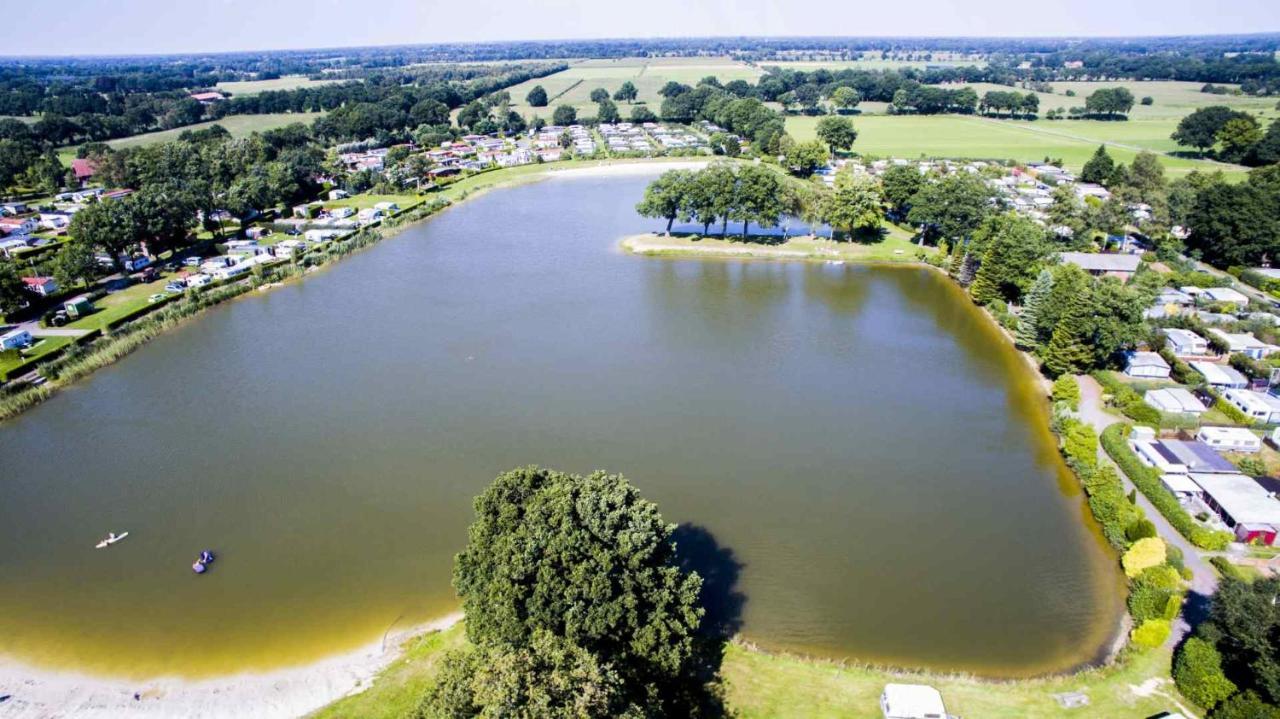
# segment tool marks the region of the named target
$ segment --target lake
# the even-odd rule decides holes
[[[300,663],[376,640],[386,631],[457,609],[450,581],[452,557],[464,545],[473,498],[502,470],[533,463],[583,473],[599,468],[627,475],[693,546],[730,569],[745,637],[767,647],[874,662],[1019,676],[1066,669],[1099,657],[1123,610],[1122,579],[1055,450],[1044,399],[1019,355],[950,282],[930,268],[654,259],[619,252],[620,237],[661,227],[632,210],[648,177],[554,179],[486,194],[298,283],[218,307],[0,428],[4,501],[0,503],[0,650],[34,664],[124,675],[206,675]],[[195,577],[189,566],[205,547],[220,554],[208,575]],[[132,534],[108,551],[92,547],[108,529]]]

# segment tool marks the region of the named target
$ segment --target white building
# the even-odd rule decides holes
[[[1274,546],[1280,529],[1280,501],[1253,479],[1239,474],[1208,475],[1191,475],[1193,479],[1202,487],[1205,503],[1209,505],[1235,533],[1238,542],[1256,542]]]
[[[1166,379],[1170,377],[1171,367],[1156,352],[1129,352],[1128,361],[1124,372],[1127,376],[1146,378]]]
[[[1200,356],[1207,355],[1209,351],[1208,341],[1192,331],[1178,328],[1169,328],[1164,330],[1166,338],[1166,345],[1176,356]]]
[[[1261,438],[1246,428],[1236,427],[1214,427],[1210,426],[1201,428],[1196,435],[1196,439],[1220,452],[1232,452],[1255,453],[1260,451],[1262,445]]]
[[[1209,385],[1220,388],[1243,388],[1248,386],[1248,380],[1243,374],[1229,366],[1200,361],[1193,361],[1188,364],[1197,372],[1201,374]]]
[[[1176,414],[1187,414],[1198,415],[1207,411],[1205,406],[1192,392],[1180,387],[1151,390],[1144,395],[1144,402],[1162,412]]]
[[[940,692],[932,687],[925,685],[892,684],[885,685],[880,702],[884,719],[947,719],[947,713]]]
[[[1248,297],[1234,289],[1222,287],[1205,288],[1202,292],[1202,296],[1213,302],[1221,302],[1235,304],[1239,306],[1244,306],[1248,304]]]
[[[1280,422],[1280,398],[1264,393],[1241,389],[1227,389],[1222,392],[1222,398],[1252,419],[1259,422],[1266,423]]]
[[[1228,346],[1228,354],[1244,354],[1253,359],[1262,359],[1280,350],[1280,347],[1262,342],[1250,333],[1229,333],[1215,328],[1208,330]]]

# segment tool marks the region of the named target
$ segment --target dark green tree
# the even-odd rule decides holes
[[[953,243],[966,240],[992,211],[991,200],[994,193],[981,177],[967,173],[956,173],[944,177],[939,181],[926,183],[914,196],[908,218],[912,224],[924,226],[926,233]]]
[[[892,213],[901,218],[906,216],[910,210],[913,198],[925,184],[925,178],[914,165],[899,165],[895,164],[886,169],[881,178],[883,196]]]
[[[1019,347],[1025,350],[1037,350],[1043,340],[1039,334],[1039,318],[1045,304],[1049,299],[1053,284],[1052,273],[1047,269],[1042,269],[1027,295],[1019,319],[1015,342]]]
[[[634,102],[638,96],[638,91],[634,83],[628,80],[624,82],[614,94],[613,100],[618,101],[624,101],[630,104]]]
[[[695,183],[695,177],[691,172],[680,170],[671,170],[664,173],[646,187],[643,199],[636,206],[637,213],[644,217],[667,219],[666,234],[670,234],[673,223],[686,207],[686,194]]]
[[[832,153],[846,152],[850,150],[857,138],[858,134],[851,120],[846,117],[832,115],[824,117],[818,121],[816,133],[819,139],[826,143]]]
[[[570,105],[561,105],[555,108],[552,118],[552,124],[559,126],[565,126],[575,124],[577,120],[577,113],[575,108]]]
[[[1210,106],[1197,109],[1181,119],[1171,137],[1178,144],[1196,148],[1202,155],[1218,143],[1218,133],[1226,123],[1241,113],[1226,106]]]
[[[672,534],[675,529],[624,477],[598,472],[585,477],[534,467],[526,467],[503,473],[475,501],[476,518],[470,528],[467,548],[455,558],[454,583],[467,617],[467,637],[478,647],[528,649],[533,653],[524,664],[579,665],[585,658],[567,645],[554,644],[541,654],[535,647],[542,632],[594,655],[599,671],[615,671],[632,701],[651,708],[663,707],[690,678],[696,635],[704,612],[699,605],[700,576],[678,568]],[[564,660],[548,661],[547,654],[568,653]]]
[[[610,98],[608,91],[604,88],[595,88],[590,93],[589,97],[592,102],[599,103]]]
[[[1105,145],[1101,145],[1083,167],[1081,172],[1080,179],[1085,182],[1100,184],[1106,184],[1111,178],[1116,166],[1114,161],[1107,152]]]
[[[526,102],[533,107],[545,107],[548,103],[548,95],[544,87],[540,85],[535,85],[526,96]]]

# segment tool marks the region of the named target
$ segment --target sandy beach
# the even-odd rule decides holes
[[[371,677],[398,657],[404,640],[421,633],[448,628],[463,619],[460,612],[391,634],[384,642],[381,638],[356,650],[323,659],[312,664],[259,673],[247,673],[197,680],[174,677],[161,677],[139,680],[105,677],[37,668],[8,659],[0,659],[0,719],[42,719],[66,717],[112,718],[119,717],[172,717],[201,718],[243,717],[268,718],[301,716],[367,687]]]

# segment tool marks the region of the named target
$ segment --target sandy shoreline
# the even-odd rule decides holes
[[[463,619],[460,612],[390,634],[385,643],[380,638],[355,650],[329,657],[311,664],[258,673],[242,673],[207,679],[185,679],[178,677],[157,677],[140,681],[37,668],[9,659],[0,659],[0,697],[9,697],[0,704],[0,717],[7,719],[44,719],[52,717],[183,717],[198,718],[245,717],[299,717],[367,687],[370,679],[400,655],[404,640],[431,631],[447,629]]]

